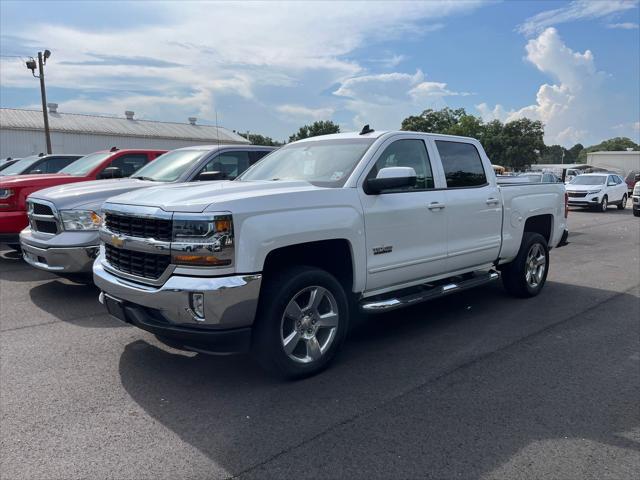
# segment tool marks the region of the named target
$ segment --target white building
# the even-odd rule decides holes
[[[597,152],[591,152],[587,153],[587,164],[591,166],[597,167],[617,172],[625,176],[633,171],[640,172],[640,151],[599,151]]]
[[[197,124],[196,118],[190,117],[187,123],[160,122],[134,119],[134,112],[127,111],[122,118],[104,116],[61,113],[57,112],[57,104],[49,103],[49,121],[53,153],[84,154],[113,147],[124,148],[144,148],[171,149],[200,144],[249,144],[247,140],[234,132],[224,128]],[[22,157],[46,151],[43,114],[40,110],[31,110],[0,108],[0,158],[9,157]]]

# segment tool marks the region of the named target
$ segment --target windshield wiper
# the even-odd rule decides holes
[[[157,181],[154,178],[145,176],[133,176],[130,178],[137,179],[151,181]]]

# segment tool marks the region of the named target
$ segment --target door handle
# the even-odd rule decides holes
[[[496,205],[500,202],[499,201],[497,198],[491,197],[487,199],[486,202],[487,205]]]
[[[433,202],[428,205],[428,209],[431,210],[436,210],[443,209],[445,208],[445,204],[437,202]]]

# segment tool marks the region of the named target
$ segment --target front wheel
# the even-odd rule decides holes
[[[335,277],[324,270],[307,266],[299,266],[286,269],[266,281],[263,289],[252,342],[252,352],[263,367],[279,376],[289,379],[301,378],[316,374],[328,366],[338,350],[346,335],[349,321],[349,308],[348,299],[343,287]]]
[[[608,200],[607,196],[604,196],[599,206],[599,210],[602,212],[606,212],[608,208]]]
[[[623,210],[626,208],[627,200],[627,195],[625,194],[622,199],[620,204],[616,205],[619,210]]]
[[[515,296],[524,298],[538,295],[545,284],[548,272],[549,258],[549,252],[546,240],[542,235],[532,232],[524,232],[520,249],[515,259],[501,268],[503,284],[508,293]]]

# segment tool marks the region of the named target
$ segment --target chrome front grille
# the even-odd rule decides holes
[[[61,231],[55,207],[51,204],[36,200],[30,200],[28,204],[28,214],[30,226],[33,231],[43,233],[54,235]]]
[[[122,272],[132,275],[149,279],[156,280],[162,276],[170,262],[170,256],[158,254],[121,249],[105,243],[105,255],[108,262],[112,267]]]
[[[164,219],[141,217],[117,214],[109,212],[105,214],[105,226],[111,232],[122,235],[141,238],[151,238],[157,240],[170,242],[172,238],[172,221],[169,219]]]

